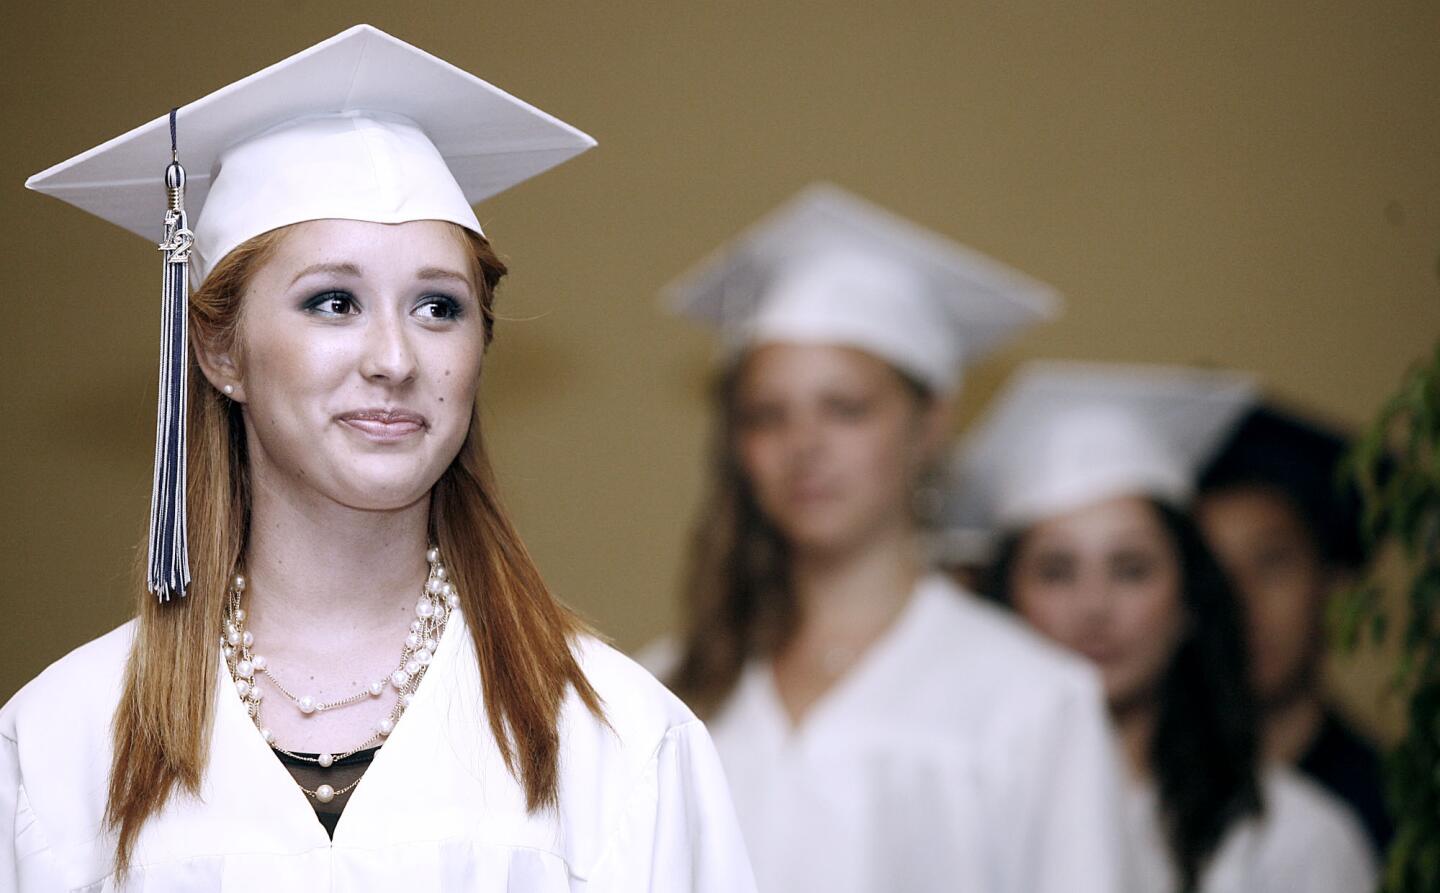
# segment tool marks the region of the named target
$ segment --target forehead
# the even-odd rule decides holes
[[[1301,514],[1298,507],[1288,494],[1276,486],[1262,482],[1246,482],[1228,485],[1203,493],[1197,504],[1197,512],[1204,514],[1224,515],[1228,518],[1242,517],[1275,522],[1300,522]]]
[[[1103,548],[1113,545],[1163,541],[1165,532],[1154,509],[1145,499],[1138,497],[1120,497],[1088,505],[1037,523],[1027,532],[1026,541],[1032,545],[1079,548]]]
[[[469,255],[462,231],[454,224],[442,221],[424,220],[395,224],[339,219],[323,219],[298,223],[286,228],[266,266],[282,268],[301,268],[314,264],[351,264],[364,275],[390,273],[406,274],[415,269],[439,265],[452,266],[469,277]]]
[[[826,344],[778,342],[760,345],[748,351],[740,361],[737,371],[737,381],[742,391],[793,392],[830,386],[849,386],[860,387],[898,382],[899,376],[886,362],[864,351],[848,347]]]

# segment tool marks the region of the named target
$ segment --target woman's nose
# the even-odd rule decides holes
[[[410,381],[415,377],[417,369],[417,357],[403,321],[390,319],[378,314],[371,317],[371,324],[368,328],[361,372],[369,380],[398,384]]]
[[[1113,593],[1107,580],[1101,579],[1082,580],[1078,588],[1077,599],[1085,616],[1090,620],[1102,619],[1107,617],[1113,605]]]
[[[787,434],[788,447],[792,456],[803,459],[817,454],[824,442],[823,426],[818,419],[797,413],[788,427]]]

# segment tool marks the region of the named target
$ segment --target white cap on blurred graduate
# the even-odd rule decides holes
[[[1240,373],[1180,367],[1037,361],[1017,372],[956,449],[946,527],[957,542],[977,543],[984,534],[1021,528],[1037,521],[1120,496],[1146,496],[1183,508],[1193,495],[1197,476],[1258,397],[1254,379]]]
[[[152,493],[149,587],[164,600],[185,593],[190,581],[185,500],[188,353],[187,302],[191,271],[199,283],[232,250],[249,239],[283,226],[318,219],[346,219],[391,224],[422,220],[448,221],[479,234],[482,229],[471,206],[594,146],[591,137],[454,66],[370,26],[359,25],[30,178],[26,185],[122,226],[163,248],[161,357],[155,476]]]
[[[596,145],[591,137],[443,60],[368,25],[358,25],[177,110],[178,157],[187,172],[186,205],[194,224],[195,246],[191,259],[197,283],[232,249],[252,237],[287,224],[329,218],[396,223],[427,219],[449,221],[478,233],[482,231],[471,206]],[[28,179],[27,184],[158,243],[167,202],[162,179],[172,153],[169,117],[163,116]]]
[[[663,293],[674,312],[719,328],[731,356],[758,344],[779,342],[831,344],[858,348],[885,360],[940,395],[957,390],[964,364],[994,349],[1026,327],[1056,315],[1061,301],[1054,289],[977,252],[916,225],[830,184],[816,184],[806,189],[666,287]]]

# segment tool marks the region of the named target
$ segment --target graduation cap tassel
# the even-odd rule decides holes
[[[189,256],[194,243],[184,206],[185,170],[178,162],[176,147],[176,109],[170,111],[172,160],[164,172],[168,203],[164,218],[164,240],[158,245],[163,254],[161,337],[155,457],[148,552],[148,588],[163,602],[174,596],[184,597],[191,580],[188,553],[186,510],[188,331]]]

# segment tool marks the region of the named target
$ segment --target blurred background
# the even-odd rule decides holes
[[[654,294],[670,278],[811,180],[827,179],[1056,285],[1069,299],[1066,315],[972,372],[960,406],[963,425],[1018,362],[1031,357],[1202,363],[1256,371],[1272,394],[1342,425],[1363,425],[1440,330],[1440,8],[1428,3],[1206,4],[989,2],[572,4],[258,1],[169,7],[69,3],[12,5],[0,34],[0,102],[8,121],[0,146],[1,288],[0,422],[0,701],[55,658],[128,617],[132,571],[149,504],[158,306],[158,253],[137,238],[21,187],[25,177],[363,20],[459,65],[596,136],[599,148],[480,207],[479,219],[514,271],[500,292],[503,319],[482,388],[489,442],[518,525],[554,588],[624,649],[637,647],[667,629],[705,465],[711,345],[705,334],[663,314]],[[1394,734],[1398,703],[1385,698],[1379,660],[1337,661],[1330,675],[1343,703],[1371,731]]]

